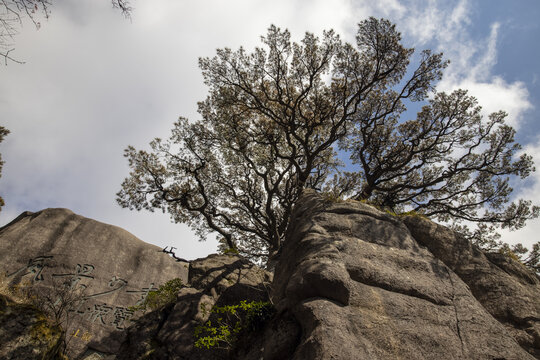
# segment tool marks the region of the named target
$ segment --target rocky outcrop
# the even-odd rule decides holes
[[[476,248],[464,238],[447,228],[420,217],[408,217],[403,220],[414,238],[447,266],[467,284],[474,296],[491,315],[500,322],[518,343],[530,353],[540,359],[540,281],[538,277],[518,262],[503,254],[497,253],[484,253]]]
[[[270,294],[277,313],[262,331],[245,335],[232,352],[202,351],[193,348],[195,327],[208,319],[208,315],[200,311],[201,304],[216,305],[233,304],[257,294],[264,296],[267,285],[257,284],[258,269],[241,258],[214,256],[191,263],[190,271],[190,287],[181,291],[175,305],[164,311],[149,314],[147,321],[130,329],[129,343],[124,344],[121,359],[142,359],[145,355],[157,359],[241,359],[245,360],[328,359],[534,359],[538,350],[535,331],[538,325],[538,278],[519,264],[507,259],[485,254],[448,229],[420,217],[395,217],[358,202],[329,203],[313,192],[307,192],[300,201],[293,214],[285,245],[278,259]],[[241,274],[252,279],[243,291],[235,291],[233,297],[226,294],[238,285],[225,274]],[[134,353],[129,351],[137,344],[153,344],[154,348],[146,346]],[[260,289],[253,293],[251,286]]]
[[[396,217],[359,202],[331,202],[308,190],[299,201],[293,213],[282,252],[272,260],[276,265],[273,275],[236,255],[214,255],[187,263],[177,262],[159,249],[128,236],[122,230],[79,217],[65,210],[49,210],[35,214],[26,214],[14,223],[0,230],[0,262],[8,265],[8,275],[14,280],[46,281],[47,277],[67,278],[76,283],[87,284],[95,279],[107,280],[112,275],[127,282],[124,289],[134,289],[132,294],[151,280],[156,287],[174,277],[182,277],[187,285],[179,291],[173,303],[144,314],[129,326],[110,332],[84,349],[95,349],[79,358],[111,359],[237,359],[241,360],[366,359],[540,359],[540,282],[538,276],[530,272],[519,263],[501,254],[486,254],[449,229],[418,216]],[[275,305],[276,314],[259,331],[245,332],[232,350],[207,350],[194,347],[196,327],[215,316],[209,311],[212,307],[237,304],[243,300],[269,300]],[[59,271],[52,259],[72,257],[91,253],[92,260],[62,260],[66,265]],[[94,326],[103,319],[93,315],[78,316]],[[127,250],[120,256],[96,256],[97,251],[87,244],[96,244],[100,254],[113,254]],[[107,303],[127,305],[120,294]],[[27,248],[30,261],[15,250]],[[77,243],[78,234],[85,234],[85,244]],[[117,282],[110,280],[108,286],[114,291]],[[107,270],[98,276],[97,268]],[[98,346],[109,351],[96,352]]]
[[[212,349],[212,350],[194,348],[195,336],[195,328],[208,320],[211,315],[210,310],[213,306],[236,305],[242,300],[253,301],[268,301],[268,293],[267,289],[271,281],[271,274],[259,268],[245,259],[234,255],[211,255],[206,258],[191,261],[189,271],[189,286],[180,290],[176,302],[163,309],[152,312],[141,318],[137,323],[129,329],[127,339],[118,353],[117,360],[123,360],[141,359],[146,357],[154,359],[188,359],[192,360],[205,359],[227,359],[229,355],[228,351]]]
[[[279,313],[296,320],[302,329],[301,339],[290,359],[532,359],[538,349],[534,332],[538,325],[538,302],[540,292],[534,276],[517,270],[504,270],[454,234],[429,221],[416,217],[403,220],[358,202],[332,203],[309,191],[300,201],[294,212],[287,238],[274,275],[273,298]],[[481,259],[483,276],[473,273],[481,267],[474,265]],[[496,298],[502,295],[501,304],[496,304]]]
[[[78,215],[66,209],[47,209],[36,213],[26,212],[0,230],[0,271],[5,272],[11,284],[29,283],[54,297],[53,290],[67,286],[71,289],[84,292],[76,308],[69,310],[70,321],[61,325],[66,327],[70,355],[74,358],[79,356],[104,358],[107,354],[116,354],[125,336],[125,330],[131,323],[134,313],[129,307],[141,303],[151,290],[155,290],[162,284],[174,278],[180,278],[187,283],[188,263],[177,261],[156,246],[145,243],[123,229],[95,221]]]

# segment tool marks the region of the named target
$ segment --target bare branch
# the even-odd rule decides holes
[[[24,64],[24,62],[13,57],[9,54],[14,50],[14,39],[19,32],[19,29],[24,25],[25,21],[30,21],[38,30],[41,26],[40,18],[48,19],[50,14],[49,8],[52,4],[52,0],[0,0],[0,57],[4,57],[4,64],[7,66],[9,62]],[[114,8],[120,9],[122,13],[126,18],[131,19],[132,8],[128,0],[111,0]]]

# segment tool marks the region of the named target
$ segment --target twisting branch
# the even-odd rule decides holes
[[[281,249],[292,209],[305,188],[321,189],[336,196],[370,200],[393,209],[413,209],[441,220],[471,221],[515,228],[522,226],[525,220],[538,215],[539,209],[524,200],[506,207],[511,191],[507,178],[511,175],[525,177],[533,170],[531,158],[524,154],[519,160],[512,159],[519,146],[513,143],[514,130],[504,124],[505,113],[494,113],[487,122],[481,119],[476,100],[461,90],[448,94],[434,92],[434,88],[447,64],[440,54],[422,51],[418,65],[407,72],[413,51],[401,46],[401,36],[390,22],[371,18],[359,24],[355,46],[344,42],[332,31],[325,31],[321,39],[308,32],[300,44],[291,42],[289,32],[271,25],[262,41],[264,46],[248,53],[244,50],[218,49],[215,57],[198,59],[205,83],[209,87],[208,97],[197,105],[201,119],[193,122],[183,119],[176,122],[168,141],[153,140],[150,153],[129,147],[125,154],[133,171],[123,183],[117,199],[120,205],[133,209],[161,210],[170,214],[174,221],[189,224],[203,240],[210,231],[218,232],[223,248],[232,248],[253,259],[264,260]],[[408,102],[426,102],[415,120],[403,121],[399,118],[406,111]],[[338,146],[360,170],[343,172],[336,152]]]

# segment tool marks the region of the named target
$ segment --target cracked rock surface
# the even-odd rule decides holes
[[[492,316],[499,321],[524,349],[540,359],[540,279],[519,263],[500,253],[484,253],[473,247],[467,240],[445,227],[419,217],[408,217],[403,220],[418,242],[425,246],[437,257],[441,260],[468,285],[473,295]]]
[[[534,359],[538,346],[534,332],[538,325],[538,301],[540,292],[535,278],[513,268],[513,273],[494,264],[479,251],[453,238],[430,221],[419,218],[402,219],[386,214],[359,202],[330,203],[313,192],[306,192],[295,210],[285,245],[276,266],[273,287],[273,298],[279,313],[290,315],[300,324],[302,336],[291,359]],[[472,265],[475,252],[481,254],[483,269],[491,275],[482,277],[474,274],[476,267]],[[428,242],[434,237],[439,241],[440,253]],[[512,321],[520,322],[525,329],[517,329]],[[510,298],[517,293],[521,298],[513,302]],[[470,257],[464,257],[460,252],[470,252]],[[497,306],[497,296],[502,296],[501,303]],[[448,256],[455,257],[455,261],[448,260]],[[437,238],[438,233],[446,236]]]
[[[33,212],[24,212],[10,223],[0,229],[0,273],[6,273],[9,284],[30,284],[46,294],[51,294],[67,285],[73,289],[85,289],[82,300],[77,307],[69,310],[69,321],[64,321],[62,325],[67,334],[69,357],[75,359],[105,358],[117,352],[125,336],[125,330],[131,323],[133,313],[129,309],[144,297],[150,289],[154,289],[171,279],[179,278],[186,283],[188,268],[187,263],[177,261],[162,251],[159,247],[144,242],[124,229],[78,215],[67,209],[56,208]],[[56,301],[54,307],[61,302]]]

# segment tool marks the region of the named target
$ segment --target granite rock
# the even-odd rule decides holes
[[[102,337],[88,341],[80,359],[160,359],[167,360],[194,359],[284,360],[325,359],[491,359],[540,359],[540,282],[538,277],[519,263],[501,254],[484,253],[458,234],[445,227],[418,216],[396,217],[359,202],[331,202],[312,191],[306,191],[294,209],[283,247],[272,259],[275,271],[271,274],[237,255],[213,255],[187,263],[177,262],[157,248],[142,242],[120,229],[82,218],[66,210],[56,209],[33,214],[24,214],[16,221],[0,230],[0,263],[5,266],[12,281],[46,282],[47,278],[64,278],[86,285],[98,279],[113,290],[105,305],[127,307],[127,293],[131,302],[141,298],[151,282],[156,286],[178,276],[187,284],[178,293],[174,302],[143,315],[123,329],[114,329]],[[233,350],[202,350],[194,347],[195,328],[214,316],[209,310],[214,306],[238,304],[242,300],[270,300],[277,312],[260,330],[244,334]],[[90,307],[83,308],[81,319],[89,323],[88,329],[105,325]],[[122,292],[116,289],[119,279],[126,281]],[[78,261],[81,255],[90,256]]]
[[[57,326],[51,325],[44,314],[38,309],[30,304],[23,304],[15,302],[8,296],[0,295],[0,334],[0,359],[7,360],[18,360],[22,359],[33,360],[51,359],[57,352],[58,348],[62,346],[62,329]]]
[[[164,308],[148,313],[129,329],[127,339],[118,353],[117,360],[124,360],[148,358],[168,360],[187,359],[193,360],[214,359],[227,359],[231,355],[228,351],[217,349],[198,349],[194,347],[195,339],[194,335],[196,327],[209,319],[212,315],[210,310],[214,306],[234,305],[243,300],[250,301],[268,301],[268,293],[267,289],[272,279],[271,274],[261,269],[240,256],[232,255],[218,255],[214,254],[202,259],[193,260],[190,264],[188,286],[180,290],[177,296],[176,302]]]
[[[300,200],[292,216],[290,229],[275,271],[272,297],[280,314],[292,315],[301,327],[301,339],[292,356],[282,358],[302,359],[533,359],[536,350],[531,350],[532,343],[524,344],[516,334],[513,327],[501,321],[501,315],[496,313],[480,298],[493,299],[501,293],[515,294],[517,288],[523,287],[524,298],[502,306],[505,310],[526,315],[528,329],[538,325],[537,312],[533,302],[538,306],[539,292],[535,284],[508,272],[504,284],[498,279],[501,275],[485,255],[486,271],[491,271],[491,275],[483,278],[486,284],[481,291],[494,292],[481,296],[468,286],[468,279],[462,279],[463,272],[454,271],[456,263],[468,267],[467,256],[482,252],[463,242],[451,242],[452,236],[441,237],[438,245],[447,247],[439,253],[426,244],[443,231],[433,223],[420,218],[401,219],[359,202],[331,202],[323,200],[318,194],[308,191]],[[455,262],[447,261],[449,255]],[[417,226],[413,232],[411,223]]]
[[[419,243],[425,246],[463,281],[467,284],[471,292],[478,301],[494,318],[498,320],[521,346],[536,357],[540,358],[540,278],[517,261],[501,253],[484,253],[458,234],[445,227],[420,217],[405,217],[404,222]]]
[[[131,323],[134,313],[129,308],[143,300],[149,291],[174,278],[180,278],[186,283],[189,263],[177,261],[156,246],[145,243],[123,229],[86,218],[66,209],[48,209],[35,213],[25,212],[9,224],[0,229],[0,270],[6,273],[11,284],[27,283],[47,293],[61,285],[80,290],[84,289],[83,297],[75,309],[70,310],[70,322],[65,324],[69,342],[68,353],[75,358],[80,356],[104,358],[117,352],[125,337],[125,330]]]

